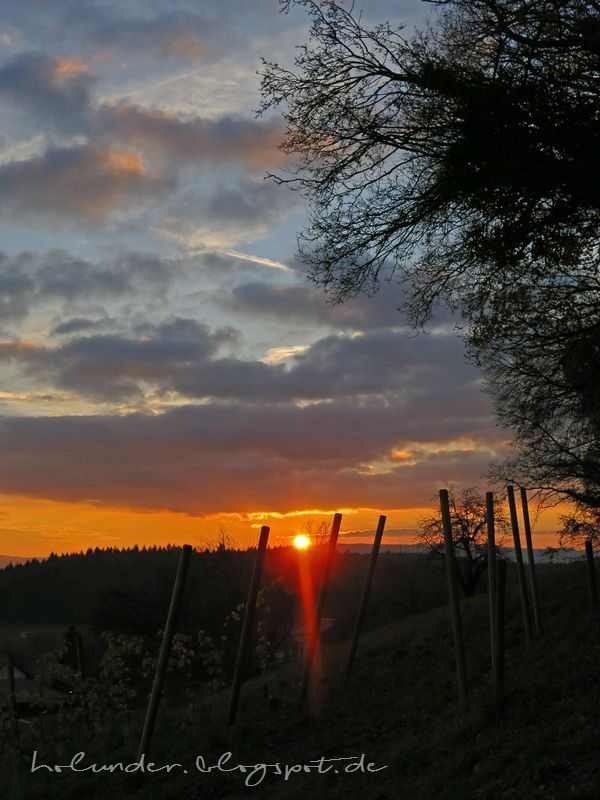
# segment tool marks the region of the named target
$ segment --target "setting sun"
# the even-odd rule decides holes
[[[303,550],[307,549],[311,545],[311,541],[309,537],[303,534],[298,534],[300,535],[295,536],[293,540],[293,544],[296,549]]]

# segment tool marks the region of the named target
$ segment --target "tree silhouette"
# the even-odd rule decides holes
[[[410,36],[387,23],[368,28],[357,15],[333,0],[285,0],[283,7],[303,6],[312,21],[309,41],[299,49],[293,69],[265,61],[262,79],[263,111],[279,107],[288,125],[282,149],[296,160],[287,173],[274,178],[302,192],[308,201],[310,222],[299,239],[300,256],[309,264],[309,276],[339,302],[361,291],[374,292],[384,278],[398,277],[407,288],[406,310],[415,326],[424,323],[441,300],[462,315],[470,356],[484,368],[500,419],[516,430],[517,458],[501,473],[529,486],[528,472],[536,485],[562,490],[585,502],[600,502],[600,482],[597,368],[587,369],[598,349],[600,246],[600,2],[596,0],[449,0],[429,3],[438,11],[431,26]]]
[[[475,593],[481,577],[487,568],[488,559],[487,542],[487,524],[486,501],[475,488],[469,487],[458,493],[454,487],[449,486],[449,500],[452,528],[452,537],[458,566],[457,575],[464,594],[469,597]],[[433,555],[444,558],[444,537],[442,523],[439,512],[419,520],[417,537],[421,543],[428,546]],[[508,529],[508,521],[501,505],[497,501],[494,506],[494,511],[497,546],[501,546],[504,536]]]

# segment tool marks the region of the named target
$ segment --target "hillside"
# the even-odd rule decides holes
[[[104,798],[125,795],[142,798],[246,798],[245,772],[199,774],[193,768],[194,757],[201,753],[211,765],[226,751],[232,751],[232,764],[274,763],[303,764],[312,759],[366,755],[366,760],[387,768],[374,774],[292,773],[287,780],[270,774],[252,793],[263,798],[372,798],[376,800],[468,800],[593,798],[600,795],[600,765],[597,758],[599,727],[597,711],[600,703],[600,633],[588,610],[583,564],[545,566],[540,572],[545,635],[525,649],[514,574],[510,571],[507,613],[506,712],[497,722],[490,701],[488,612],[485,594],[463,603],[470,690],[468,710],[462,715],[455,700],[453,646],[447,608],[441,607],[371,631],[362,641],[352,677],[345,685],[341,678],[347,643],[326,647],[323,657],[324,678],[318,682],[312,712],[297,707],[299,667],[288,666],[244,686],[235,733],[224,735],[222,722],[229,693],[211,694],[159,715],[153,757],[157,763],[181,762],[190,767],[188,774],[146,775],[125,779],[119,775],[24,775],[29,797]],[[97,761],[133,760],[141,721],[139,715],[116,736],[102,744],[73,741],[60,744],[39,743],[46,756],[62,759],[84,749]],[[266,682],[271,701],[264,700]]]

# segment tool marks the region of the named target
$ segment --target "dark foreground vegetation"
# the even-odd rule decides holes
[[[191,599],[202,594],[210,605],[212,585],[190,581],[187,614],[174,645],[165,697],[159,715],[151,757],[157,764],[182,763],[189,771],[139,775],[30,772],[32,750],[38,750],[41,764],[67,764],[78,751],[86,751],[85,765],[135,761],[144,708],[158,649],[157,635],[130,628],[101,631],[82,623],[67,635],[59,625],[35,626],[25,640],[13,634],[24,624],[3,625],[1,648],[11,647],[15,661],[31,659],[37,640],[47,646],[51,632],[61,645],[40,654],[30,693],[19,694],[19,740],[16,753],[5,708],[2,715],[2,784],[8,798],[102,798],[128,796],[147,798],[245,797],[251,791],[266,798],[303,796],[433,799],[494,798],[593,798],[600,792],[600,769],[597,758],[600,693],[600,632],[589,611],[583,563],[543,566],[540,575],[545,633],[528,648],[524,646],[515,577],[510,569],[507,613],[506,710],[498,720],[491,701],[488,610],[485,593],[463,602],[469,677],[469,704],[462,714],[456,700],[452,637],[442,572],[425,557],[383,554],[368,621],[350,680],[342,681],[348,624],[330,627],[322,655],[322,674],[314,683],[310,707],[297,706],[301,667],[296,650],[271,642],[267,622],[274,613],[263,595],[249,680],[244,686],[236,729],[227,733],[224,726],[228,697],[227,642],[237,642],[239,608],[219,621],[221,636],[192,632]],[[275,763],[301,765],[314,759],[357,756],[387,768],[379,772],[291,773],[287,781],[271,773],[253,790],[243,785],[248,773],[197,773],[194,759],[201,754],[210,766],[227,750],[233,753],[231,764]],[[351,620],[367,557],[348,553],[340,558],[326,613],[328,619]],[[238,564],[243,584],[251,554],[220,550],[195,556],[196,567],[221,560]],[[265,582],[273,597],[295,597],[283,571],[276,578]],[[73,643],[79,631],[87,660],[81,675]],[[167,584],[175,569],[175,553],[161,552]],[[117,553],[86,556],[99,569],[103,559],[119,562]],[[123,562],[142,564],[151,555],[123,553]],[[271,552],[280,567],[298,554]],[[41,572],[42,565],[7,572],[11,581],[30,570]],[[61,565],[81,563],[75,558],[50,561],[47,570]],[[292,624],[287,644],[298,635]]]

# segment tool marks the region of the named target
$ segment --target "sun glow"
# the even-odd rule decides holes
[[[309,537],[303,534],[299,534],[294,537],[293,542],[294,547],[299,550],[304,550],[310,547],[311,541]]]

